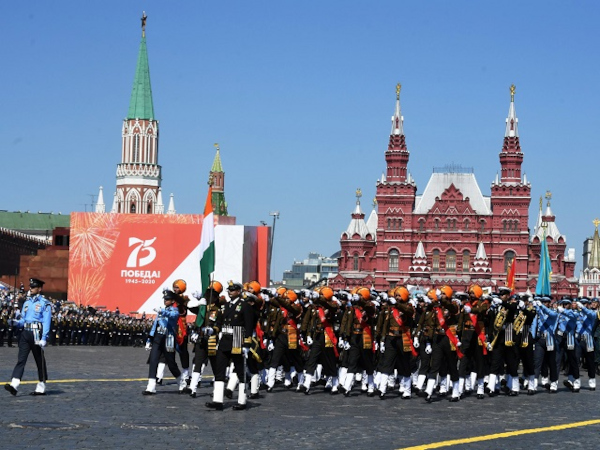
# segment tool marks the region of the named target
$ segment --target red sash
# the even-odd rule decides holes
[[[484,332],[481,328],[477,321],[477,315],[472,313],[469,313],[469,315],[470,319],[474,326],[475,330],[475,332],[480,340],[481,340],[483,349],[483,355],[487,355],[488,352],[486,346],[486,337]]]
[[[258,340],[260,346],[263,350],[265,347],[265,346],[263,342],[264,336],[264,332],[261,327],[260,324],[261,323],[257,323],[255,330]]]
[[[442,308],[438,307],[436,313],[437,317],[441,327],[445,330],[446,335],[455,347],[456,349],[457,356],[460,360],[464,356],[460,350],[458,343],[458,339],[456,335],[452,333],[445,320],[443,316]]]
[[[417,357],[418,353],[414,347],[412,338],[411,337],[410,333],[410,329],[405,330],[405,338],[410,344],[411,352],[413,356]],[[400,327],[404,327],[403,321],[397,308],[392,307],[392,313],[394,317],[394,318]]]
[[[288,312],[285,308],[281,308],[282,314],[287,321],[289,326],[291,326],[296,329],[297,329],[297,324],[293,318],[289,317],[289,313]],[[302,350],[304,351],[308,351],[309,347],[305,344],[301,338],[299,337],[298,339],[298,343]]]
[[[356,316],[360,323],[363,330],[364,331],[362,332],[367,334],[371,340],[372,344],[372,350],[375,354],[376,351],[376,347],[374,339],[373,341],[371,326],[367,324],[368,323],[362,321],[363,315],[363,311],[361,311],[358,307],[354,307],[354,309]]]
[[[185,319],[184,317],[180,315],[178,319],[178,327],[176,337],[176,341],[178,345],[182,345],[187,334],[187,328],[186,324]]]
[[[332,343],[335,356],[337,358],[339,357],[339,353],[337,349],[337,339],[333,330],[333,328],[326,318],[325,313],[322,307],[319,307],[318,310],[319,317],[324,329]]]

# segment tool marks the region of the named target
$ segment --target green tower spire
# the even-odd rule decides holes
[[[155,119],[154,114],[148,58],[146,45],[145,30],[145,25],[147,17],[144,12],[142,19],[142,38],[139,50],[135,76],[131,98],[128,112],[127,119]]]

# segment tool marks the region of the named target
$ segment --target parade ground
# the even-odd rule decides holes
[[[18,395],[14,397],[2,388],[0,424],[1,447],[13,449],[28,448],[52,449],[57,448],[179,448],[234,449],[238,448],[367,449],[409,449],[441,448],[466,449],[598,449],[600,433],[600,391],[588,391],[586,379],[579,394],[572,393],[560,384],[559,393],[552,395],[544,390],[531,397],[523,393],[517,397],[502,396],[480,400],[472,396],[455,403],[439,397],[431,405],[415,395],[411,400],[402,400],[394,394],[382,401],[355,392],[349,397],[328,395],[319,386],[308,396],[277,386],[272,394],[261,390],[260,399],[250,400],[246,411],[232,411],[235,398],[226,402],[224,411],[207,410],[204,405],[211,397],[210,376],[206,376],[195,398],[178,394],[174,378],[167,378],[154,397],[140,395],[146,386],[148,353],[139,348],[70,346],[46,348],[49,377],[46,396],[29,396],[35,387],[37,373],[33,356],[29,359]],[[18,348],[1,347],[0,352],[0,378],[3,384],[9,381],[17,359]]]

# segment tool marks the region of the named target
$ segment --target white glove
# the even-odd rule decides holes
[[[379,349],[381,353],[384,353],[385,351],[385,344],[383,340],[380,344]]]
[[[152,346],[150,339],[148,339],[145,346],[145,350],[150,351]]]
[[[351,344],[347,341],[345,341],[344,346],[344,350],[348,351],[351,347]]]
[[[582,303],[578,301],[577,303],[576,301],[576,304],[579,309],[583,309],[583,305]]]
[[[202,298],[202,293],[198,291],[196,291],[192,293],[192,296],[197,299],[200,300],[198,299]]]
[[[338,347],[341,349],[343,349],[345,346],[345,341],[343,339],[339,339],[338,343]]]
[[[468,314],[469,313],[471,312],[471,307],[469,305],[465,305],[463,308],[463,311]]]
[[[162,311],[162,308],[157,308],[159,307],[155,308],[154,307],[153,311],[160,315]]]
[[[268,342],[267,350],[270,352],[274,350],[274,343],[271,341]]]
[[[540,307],[542,304],[542,302],[538,300],[536,300],[535,302],[534,300],[534,305],[538,307]]]
[[[419,348],[420,344],[418,337],[414,337],[413,343],[414,349]]]
[[[409,304],[413,306],[413,308],[417,308],[417,300],[413,298],[409,302]]]
[[[40,340],[38,344],[39,346],[39,347],[43,348],[45,347],[47,343],[46,340]]]
[[[379,343],[377,342],[375,342],[375,350],[376,352],[379,348]]]
[[[387,300],[388,298],[388,294],[386,292],[382,292],[378,295],[382,298],[380,299]]]
[[[319,298],[319,296],[318,292],[314,291],[313,291],[311,295],[311,297],[314,301],[315,300]]]
[[[428,297],[422,297],[425,303],[426,305],[427,303],[427,305],[432,303],[431,299]]]
[[[579,339],[580,335],[579,333],[575,333],[574,335],[575,339]]]
[[[493,298],[492,300],[492,304],[496,306],[500,305],[502,304],[502,300],[498,298]]]
[[[263,293],[262,292],[261,297],[263,300],[263,301],[268,302],[270,301],[270,298],[268,294]]]
[[[188,301],[187,306],[188,309],[199,307],[201,303],[201,300],[197,298],[195,298]],[[206,302],[203,298],[202,300],[204,300],[204,304],[206,304]]]
[[[189,340],[192,343],[196,343],[198,339],[199,335],[195,332],[191,334]]]
[[[457,346],[457,348],[462,346],[462,342],[461,341],[457,341],[456,348]]]
[[[564,311],[564,307],[560,306],[558,306],[557,309],[559,313],[565,312]]]
[[[268,345],[269,342],[265,337],[262,342],[264,348],[265,346],[265,349]]]
[[[397,302],[395,298],[391,297],[389,297],[389,302],[391,305],[395,305]]]
[[[275,288],[271,288],[268,290],[271,296],[275,296],[277,294],[277,290]]]
[[[431,354],[432,352],[432,348],[430,343],[427,343],[425,350],[426,354]]]
[[[313,341],[312,337],[308,336],[306,340],[306,344],[310,346],[313,344]]]
[[[488,351],[492,351],[493,349],[493,347],[491,343],[487,343],[487,349]]]
[[[360,298],[358,294],[353,294],[352,297],[352,301],[356,303],[357,302],[358,302]]]
[[[247,358],[249,353],[250,349],[246,347],[243,347],[242,349],[244,357]]]
[[[208,336],[212,336],[214,333],[214,329],[211,327],[204,327],[202,330],[204,334],[204,335]]]
[[[525,302],[523,300],[519,300],[518,304],[518,308],[521,310],[525,309]]]

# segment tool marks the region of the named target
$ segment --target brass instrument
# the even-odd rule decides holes
[[[506,315],[507,311],[503,306],[498,312],[495,319],[494,324],[494,328],[496,331],[494,338],[490,344],[488,344],[488,350],[492,351],[501,332],[506,319]]]
[[[524,312],[525,311],[520,311],[515,319],[513,323],[513,330],[515,334],[520,334],[522,331],[526,321],[526,316]]]

